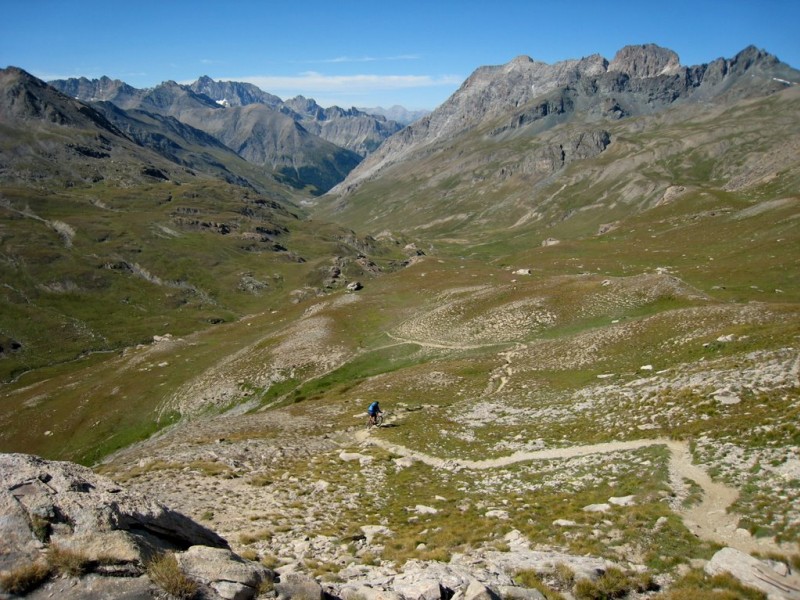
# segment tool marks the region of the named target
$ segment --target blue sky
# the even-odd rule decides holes
[[[201,76],[250,82],[284,99],[300,94],[317,100],[321,105],[436,108],[479,66],[501,64],[523,54],[547,63],[599,53],[610,60],[623,45],[653,42],[676,51],[685,65],[707,63],[721,56],[729,58],[751,43],[768,51],[794,67],[800,69],[800,0],[738,0],[638,2],[488,0],[373,2],[339,0],[225,1],[140,0],[133,2],[82,0],[0,0],[0,67],[16,65],[43,79],[109,76],[143,89],[170,79],[187,84]]]

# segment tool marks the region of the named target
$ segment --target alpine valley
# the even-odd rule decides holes
[[[709,599],[800,599],[800,104],[800,72],[755,46],[704,65],[684,66],[675,51],[648,44],[624,47],[610,60],[597,55],[547,65],[522,55],[504,65],[479,67],[445,103],[408,124],[408,111],[326,108],[305,97],[282,100],[250,84],[209,79],[138,89],[110,78],[41,81],[16,66],[0,71],[0,570],[0,598],[253,598],[370,600]],[[386,414],[381,427],[366,427],[366,406],[377,399]]]

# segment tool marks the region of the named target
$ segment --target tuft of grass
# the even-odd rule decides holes
[[[90,563],[91,562],[87,555],[79,551],[63,547],[54,544],[49,547],[47,555],[47,562],[54,571],[63,575],[74,577],[79,577],[88,571]]]
[[[51,525],[48,520],[34,514],[30,517],[32,531],[35,537],[42,542],[47,542],[49,539],[51,531]]]
[[[555,565],[554,572],[554,577],[560,586],[565,589],[569,589],[575,584],[575,572],[569,565],[560,562]]]
[[[575,584],[574,593],[577,600],[608,600],[625,597],[632,588],[633,584],[629,577],[621,570],[615,567],[611,567],[601,576],[597,580],[581,579]]]
[[[546,585],[535,571],[531,570],[523,570],[516,573],[514,580],[520,586],[538,591],[544,596],[546,600],[564,600],[564,596]]]
[[[246,548],[238,553],[243,559],[251,561],[259,561],[259,555],[257,551],[251,548]]]
[[[652,600],[694,600],[700,598],[704,600],[766,600],[766,595],[758,590],[744,585],[731,575],[726,573],[710,577],[700,570],[693,570],[674,583],[668,591],[654,596]]]
[[[0,574],[0,588],[7,593],[17,595],[24,595],[37,588],[52,575],[50,566],[43,562],[35,562],[30,564],[22,566],[7,572]]]
[[[156,557],[147,564],[147,574],[151,580],[165,591],[175,597],[183,600],[187,600],[195,597],[199,588],[198,583],[190,578],[181,570],[176,558],[173,553],[168,552]]]
[[[244,533],[240,534],[239,538],[239,542],[244,545],[249,545],[262,540],[269,540],[273,537],[273,532],[268,529],[263,529],[253,533]]]
[[[280,565],[280,561],[275,555],[268,554],[261,557],[261,564],[269,569],[274,569]]]

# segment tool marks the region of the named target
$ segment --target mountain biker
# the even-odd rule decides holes
[[[377,423],[376,418],[377,420],[377,415],[382,414],[378,401],[373,401],[368,407],[367,411],[369,415],[369,421],[370,425],[376,425]]]

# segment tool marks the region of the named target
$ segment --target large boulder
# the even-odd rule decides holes
[[[768,562],[757,559],[743,552],[730,547],[726,547],[718,551],[705,566],[706,573],[713,576],[718,574],[729,573],[744,584],[755,588],[765,593],[770,600],[800,600],[800,577],[783,569],[777,570]]]
[[[280,573],[279,580],[275,582],[274,587],[278,600],[322,600],[323,596],[323,590],[319,583],[314,579],[308,575],[296,572]]]
[[[224,600],[248,600],[256,596],[261,583],[267,581],[275,581],[274,573],[261,565],[241,558],[224,548],[214,548],[206,546],[193,546],[185,552],[177,554],[176,558],[183,572],[190,578],[210,587]]]
[[[26,454],[0,454],[0,538],[7,542],[0,553],[0,570],[8,570],[35,559],[45,546],[52,543],[64,548],[79,550],[91,560],[145,561],[156,554],[166,551],[183,551],[195,545],[229,548],[223,538],[184,515],[168,508],[154,499],[127,491],[111,480],[94,473],[91,469],[70,462],[50,461]]]

